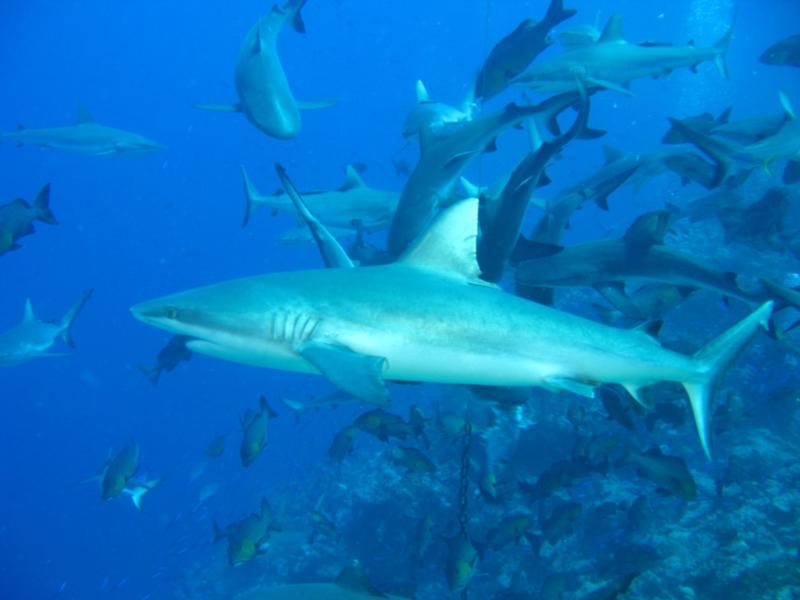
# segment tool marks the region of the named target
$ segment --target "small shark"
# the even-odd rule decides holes
[[[17,242],[22,237],[33,234],[35,230],[33,224],[35,220],[52,225],[58,224],[55,216],[49,207],[50,184],[46,184],[40,191],[32,205],[28,204],[24,199],[18,198],[5,205],[0,206],[0,256],[8,252],[22,248]]]
[[[640,331],[619,330],[522,299],[481,280],[475,252],[478,228],[478,200],[473,198],[455,204],[443,211],[425,233],[396,262],[381,266],[310,270],[270,274],[229,281],[138,304],[130,309],[135,318],[149,325],[193,338],[187,345],[193,351],[236,362],[269,368],[324,375],[341,389],[374,404],[388,399],[387,380],[501,386],[539,386],[593,396],[595,387],[603,383],[619,383],[640,400],[639,389],[662,380],[681,383],[688,392],[703,450],[709,455],[708,408],[713,388],[747,341],[770,318],[772,303],[765,303],[694,356],[687,356],[662,348],[657,341]]]
[[[96,122],[86,108],[79,108],[77,112],[75,122],[70,126],[36,129],[30,129],[20,126],[16,132],[0,133],[0,142],[7,140],[14,142],[19,146],[26,144],[96,155],[142,154],[165,147],[156,142],[138,134],[102,125]]]
[[[730,121],[731,108],[729,107],[715,118],[709,112],[687,117],[680,122],[694,130],[707,135],[718,136],[745,145],[757,142],[776,134],[790,118],[785,112],[775,115],[758,116],[734,121]],[[668,130],[662,140],[663,144],[676,144],[685,143],[689,141],[673,127]]]
[[[367,232],[379,231],[388,227],[395,211],[400,195],[394,191],[374,189],[368,186],[352,166],[348,165],[346,169],[346,180],[338,190],[309,192],[302,193],[309,208],[318,219],[333,231],[340,235],[345,234],[353,235],[361,229]],[[274,214],[281,213],[294,214],[296,210],[291,198],[282,191],[272,195],[263,195],[259,193],[242,166],[246,205],[243,226],[248,224],[254,213],[261,207],[268,207]]]
[[[717,139],[694,129],[684,122],[671,118],[672,127],[686,139],[719,165],[721,172],[720,182],[725,180],[729,172],[735,167],[747,170],[761,166],[770,173],[773,162],[787,160],[783,176],[784,183],[790,184],[800,182],[800,123],[785,94],[781,93],[780,100],[788,119],[775,134],[750,144],[742,145],[724,140]]]
[[[665,76],[679,68],[690,68],[694,71],[701,62],[713,60],[722,75],[727,78],[727,69],[724,61],[732,34],[732,28],[711,48],[699,48],[691,44],[685,46],[662,43],[631,44],[624,39],[621,16],[616,15],[611,17],[597,42],[578,45],[551,59],[539,62],[514,80],[512,84],[527,87],[546,93],[555,93],[576,90],[576,81],[582,81],[585,86],[611,89],[630,95],[629,83],[636,79]]]
[[[470,163],[483,152],[495,150],[497,136],[528,118],[537,115],[547,121],[553,120],[557,114],[574,105],[579,99],[577,92],[551,98],[535,106],[519,106],[512,103],[501,111],[481,116],[472,120],[448,124],[436,132],[423,129],[420,134],[420,159],[407,181],[399,200],[389,233],[387,246],[390,256],[399,256],[409,245],[430,223],[441,207],[449,204],[451,191]]]
[[[654,218],[667,226],[672,216],[666,211],[658,211],[640,216],[629,228],[623,238],[615,240],[603,240],[584,243],[561,249],[554,249],[550,256],[524,261],[518,265],[515,275],[518,288],[522,290],[533,287],[594,287],[603,295],[614,293],[618,288],[633,279],[716,291],[727,297],[738,298],[750,303],[760,303],[769,299],[769,295],[764,292],[750,292],[738,287],[736,273],[720,271],[662,243],[666,227],[654,234],[650,228]]]
[[[552,43],[549,33],[554,27],[575,15],[577,11],[573,9],[564,9],[562,0],[552,0],[542,21],[538,22],[531,19],[525,19],[511,32],[495,45],[486,59],[476,79],[474,96],[488,100],[503,91],[514,78],[522,73],[540,53]]]
[[[607,210],[609,196],[621,187],[629,183],[633,184],[638,188],[654,177],[674,169],[675,165],[672,160],[684,161],[695,154],[675,149],[667,149],[638,154],[625,152],[607,145],[603,147],[605,162],[598,170],[566,189],[556,198],[548,202],[545,213],[536,224],[530,239],[540,243],[559,244],[565,229],[569,227],[571,216],[586,202],[592,199],[602,210]],[[709,169],[713,167],[700,159]]]
[[[235,84],[239,99],[238,104],[196,104],[196,108],[207,110],[227,112],[241,112],[256,127],[269,136],[284,140],[294,138],[299,134],[301,126],[300,110],[330,107],[332,102],[297,102],[293,96],[277,51],[277,38],[286,23],[291,23],[296,32],[305,33],[305,27],[301,15],[301,10],[307,0],[289,0],[281,7],[275,5],[266,16],[262,17],[247,34],[242,44],[235,72]]]
[[[92,289],[83,292],[76,304],[70,309],[59,322],[41,321],[35,317],[30,300],[26,300],[22,322],[8,331],[0,333],[0,367],[13,366],[39,357],[58,356],[63,354],[49,352],[59,337],[70,347],[75,347],[71,335],[71,328],[75,318],[92,294]]]
[[[480,223],[481,233],[477,248],[477,257],[484,280],[497,283],[502,277],[506,266],[519,240],[523,221],[534,190],[546,179],[545,168],[552,158],[561,152],[568,142],[576,138],[586,126],[589,114],[589,98],[581,87],[581,100],[579,113],[573,124],[567,132],[560,136],[542,144],[523,159],[511,175],[499,196],[492,210],[482,210]]]

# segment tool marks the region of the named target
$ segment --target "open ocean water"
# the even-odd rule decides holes
[[[243,365],[195,353],[152,384],[140,366],[151,366],[171,335],[133,319],[129,308],[140,302],[211,283],[266,273],[323,267],[315,244],[280,241],[299,222],[294,215],[260,210],[242,227],[245,204],[241,166],[265,196],[280,187],[273,165],[280,162],[302,192],[338,189],[350,164],[371,188],[401,192],[419,156],[418,142],[400,135],[420,79],[433,99],[461,108],[489,51],[525,18],[543,19],[547,0],[308,1],[302,12],[306,34],[284,27],[277,48],[293,94],[300,101],[331,101],[328,108],[302,112],[301,132],[288,141],[265,135],[239,114],[197,110],[195,103],[237,103],[234,70],[245,34],[271,8],[270,2],[128,2],[10,0],[0,3],[0,132],[71,125],[78,115],[157,141],[164,148],[128,155],[92,155],[3,139],[0,148],[0,205],[21,197],[30,203],[47,182],[56,225],[38,222],[16,249],[0,255],[0,332],[19,324],[28,298],[38,320],[60,319],[87,288],[94,291],[73,326],[74,350],[58,340],[47,356],[0,368],[0,599],[71,599],[364,598],[384,593],[407,598],[539,598],[790,599],[800,597],[798,332],[758,333],[722,379],[711,412],[712,460],[705,458],[680,386],[654,393],[656,408],[645,412],[619,387],[590,398],[534,386],[512,407],[455,385],[391,384],[389,412],[405,420],[398,437],[353,430],[354,446],[337,461],[328,453],[335,436],[373,406],[336,399],[334,407],[294,410],[336,390],[324,377]],[[535,199],[550,200],[604,166],[604,144],[631,154],[660,150],[669,119],[732,109],[730,121],[783,113],[779,91],[800,111],[798,66],[764,64],[758,57],[771,45],[798,32],[800,4],[793,0],[564,0],[578,14],[553,28],[553,43],[534,59],[533,66],[565,52],[555,34],[582,24],[602,28],[612,15],[621,15],[626,40],[710,47],[733,25],[725,80],[711,62],[631,81],[631,94],[605,88],[590,97],[589,127],[607,131],[601,139],[571,140],[546,168],[551,183],[534,191]],[[733,226],[723,197],[704,219],[674,218],[664,243],[723,272],[735,272],[748,290],[764,275],[788,288],[800,285],[800,189],[783,178],[786,155],[753,167],[747,180],[718,184],[749,206],[777,187],[785,200],[776,210],[742,212]],[[564,231],[562,246],[621,238],[636,216],[670,206],[684,207],[711,192],[665,168],[614,191],[606,211],[588,197]],[[663,315],[662,344],[690,355],[756,307],[703,288]],[[473,156],[464,174],[472,183],[487,186],[512,170],[529,150],[526,132],[513,127],[498,138],[497,151]],[[137,510],[124,490],[103,501],[101,481],[124,446],[140,449],[129,483],[158,481]],[[243,467],[239,448],[263,394],[278,417],[267,418],[268,442],[252,463]],[[597,321],[609,315],[592,307],[605,302],[592,288],[559,287],[554,306]],[[518,103],[541,102],[550,93],[513,86],[473,108],[475,117]],[[473,560],[454,558],[452,537],[459,537],[459,488],[464,485],[466,537],[477,550]],[[247,515],[259,514],[262,498],[268,499],[272,522],[256,535],[236,528]],[[319,591],[270,591],[281,585],[333,582],[345,566],[352,578]],[[253,555],[237,562],[226,548],[244,539],[253,543]],[[533,202],[521,230],[528,234],[548,203]],[[386,225],[365,238],[376,248],[386,247]],[[412,404],[425,416],[418,430],[407,424]],[[791,306],[780,314],[779,330],[798,319]],[[362,569],[372,583],[371,592],[350,581]],[[465,574],[460,584],[447,576],[453,560]],[[406,460],[406,448],[418,450],[430,464]],[[614,317],[613,326],[629,329],[638,323]],[[569,108],[561,120],[565,130],[576,117]],[[714,157],[682,145],[711,165]],[[500,285],[513,294],[513,273]],[[537,331],[520,331],[518,337],[536,339]],[[215,544],[215,522],[224,534]]]

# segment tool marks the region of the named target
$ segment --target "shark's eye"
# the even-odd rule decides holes
[[[173,306],[167,306],[164,310],[164,316],[168,319],[173,320],[177,320],[179,312],[177,308]]]

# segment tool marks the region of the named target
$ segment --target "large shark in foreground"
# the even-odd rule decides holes
[[[386,380],[506,386],[541,386],[593,396],[594,388],[603,383],[619,383],[639,399],[639,388],[661,381],[681,382],[689,396],[702,446],[708,455],[708,415],[710,399],[715,384],[749,339],[769,319],[773,305],[767,302],[692,357],[667,350],[641,330],[619,330],[524,300],[481,280],[476,258],[478,199],[467,199],[446,209],[402,257],[390,265],[275,273],[230,281],[175,294],[132,307],[133,316],[150,325],[194,338],[187,344],[191,350],[244,364],[324,375],[340,388],[370,402],[386,402]]]
[[[77,112],[75,122],[71,125],[61,127],[30,129],[20,126],[16,132],[0,133],[0,141],[12,141],[20,145],[33,145],[95,155],[141,154],[163,148],[163,146],[152,140],[140,135],[119,129],[108,127],[97,123],[86,109],[80,108]]]
[[[0,367],[16,365],[35,358],[60,355],[49,352],[59,337],[70,347],[74,347],[74,343],[71,337],[71,328],[75,318],[92,294],[92,289],[84,291],[74,306],[58,322],[40,321],[35,317],[30,300],[26,301],[22,322],[6,332],[0,333]]]
[[[195,108],[227,112],[240,112],[255,126],[269,136],[281,139],[290,139],[298,136],[301,126],[300,108],[310,109],[330,106],[330,102],[298,103],[293,96],[277,51],[277,38],[286,23],[290,22],[296,31],[304,34],[305,28],[300,11],[307,0],[289,0],[282,6],[273,6],[269,13],[258,21],[248,33],[243,41],[235,71],[235,84],[239,99],[238,104],[196,104]]]

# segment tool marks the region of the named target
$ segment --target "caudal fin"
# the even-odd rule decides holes
[[[732,143],[713,138],[698,131],[678,119],[670,118],[673,129],[683,136],[690,143],[694,145],[714,162],[717,168],[709,184],[709,189],[713,189],[727,179],[732,167],[731,156],[735,154],[742,155],[741,149]]]
[[[728,66],[727,68],[726,58],[733,32],[733,26],[731,26],[724,35],[713,47],[715,54],[714,61],[716,66],[720,73],[725,79],[729,79]]]
[[[246,202],[244,218],[243,217],[242,227],[246,227],[253,215],[262,203],[261,197],[246,172],[244,166],[241,166],[241,170],[244,187],[245,197]]]
[[[94,292],[91,288],[84,291],[76,303],[64,316],[61,322],[61,335],[63,340],[68,346],[75,347],[75,343],[71,336],[71,329],[75,318]]]
[[[46,183],[38,194],[34,202],[33,206],[36,211],[36,219],[47,224],[53,225],[57,225],[58,222],[55,216],[49,207],[50,184]]]
[[[697,353],[694,358],[698,367],[698,378],[694,381],[681,382],[688,394],[699,438],[706,456],[711,458],[708,436],[709,405],[715,387],[726,371],[760,326],[767,329],[774,304],[770,301],[765,303],[745,318],[733,326]]]
[[[577,10],[573,9],[565,9],[563,5],[563,0],[552,0],[545,15],[542,22],[544,24],[550,29],[577,14]]]

